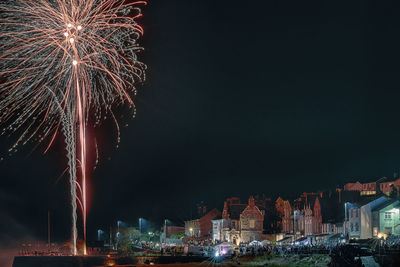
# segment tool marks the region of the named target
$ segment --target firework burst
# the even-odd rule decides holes
[[[76,243],[77,238],[76,221],[77,202],[82,210],[84,236],[86,240],[86,131],[89,121],[99,124],[106,113],[111,113],[112,105],[127,104],[134,109],[132,96],[135,92],[135,84],[144,81],[145,65],[137,59],[137,53],[142,50],[137,41],[143,33],[142,27],[135,22],[141,15],[140,5],[145,5],[146,1],[99,0],[8,0],[0,2],[0,23],[1,27],[0,40],[1,61],[0,70],[0,122],[6,125],[2,133],[17,132],[19,137],[12,149],[31,140],[39,142],[49,140],[49,148],[58,132],[62,132],[65,137],[72,197],[73,253],[77,254]],[[93,115],[94,120],[89,119]]]

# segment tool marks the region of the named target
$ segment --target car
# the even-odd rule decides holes
[[[196,246],[189,246],[188,249],[187,255],[190,256],[207,256],[207,251],[202,248],[204,247]]]

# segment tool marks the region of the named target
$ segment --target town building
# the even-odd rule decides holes
[[[289,201],[285,200],[287,201],[284,201],[284,205],[283,209],[284,209],[282,220],[282,231],[283,233],[287,233],[294,232],[293,223],[293,216],[292,218],[293,211],[292,206],[291,206]]]
[[[283,219],[285,212],[284,208],[285,204],[285,200],[284,200],[280,197],[278,197],[275,202],[275,206],[276,216],[277,217],[276,221],[277,227],[280,231],[281,232],[285,232],[283,229]]]
[[[304,221],[304,234],[305,236],[322,233],[322,222],[321,207],[318,196],[314,201],[314,205],[312,207],[310,202],[304,211],[304,216],[305,214]]]
[[[372,210],[378,206],[386,202],[389,199],[385,196],[383,196],[373,199],[364,199],[357,203],[345,202],[345,220],[344,225],[345,229],[345,234],[351,239],[365,239],[373,237],[372,218]]]
[[[317,192],[304,192],[298,198],[287,200],[279,197],[274,201],[264,196],[251,196],[247,203],[241,203],[239,198],[233,197],[226,199],[222,213],[217,213],[215,209],[198,219],[185,222],[185,235],[191,237],[209,237],[218,242],[228,242],[236,244],[266,239],[283,240],[289,239],[293,241],[309,240],[313,243],[324,242],[332,236],[341,240],[345,237],[353,239],[363,239],[384,234],[400,234],[400,226],[399,217],[400,203],[393,198],[400,190],[400,177],[390,181],[384,177],[375,182],[363,183],[358,182],[345,184],[343,188],[339,187],[333,190]],[[205,205],[198,205],[200,215],[206,211]]]
[[[365,196],[376,195],[380,193],[380,192],[388,196],[394,191],[396,195],[398,195],[400,191],[400,178],[397,177],[396,173],[393,180],[387,181],[388,179],[387,177],[383,177],[373,182],[362,183],[358,182],[348,183],[344,185],[343,190],[348,191],[357,191],[359,192],[361,196]]]
[[[213,227],[213,240],[221,242],[229,242],[235,244],[240,244],[240,215],[242,211],[246,208],[247,204],[241,204],[239,198],[234,197],[232,198],[228,198],[224,203],[224,207],[221,218],[218,218],[212,221]]]
[[[228,237],[227,233],[230,229],[229,220],[224,219],[220,218],[215,218],[217,219],[212,220],[212,237],[213,241],[228,242]]]
[[[341,223],[333,223],[327,222],[329,223],[323,223],[322,226],[322,234],[339,234],[343,233],[343,222]]]
[[[361,236],[361,218],[360,214],[361,212],[361,208],[360,204],[356,203],[345,203],[346,215],[346,233],[350,239],[359,239]]]
[[[262,236],[263,228],[264,215],[265,215],[264,211],[259,209],[255,204],[255,199],[251,196],[249,199],[247,207],[243,211],[240,215],[240,234],[241,242],[247,243],[256,240],[261,240]]]
[[[251,196],[247,204],[242,204],[238,198],[229,198],[224,203],[224,208],[222,213],[222,217],[212,220],[213,230],[212,236],[214,241],[227,242],[238,244],[241,242],[247,243],[256,240],[261,240],[262,238],[263,227],[265,212],[256,205],[254,197]]]
[[[167,225],[167,223],[165,221],[160,237],[160,242],[163,243],[177,243],[176,236],[180,235],[185,233],[185,227],[181,226],[177,226]]]
[[[322,193],[308,193],[304,192],[300,197],[294,200],[292,205],[289,201],[285,201],[284,208],[284,216],[282,220],[283,230],[284,233],[291,233],[298,237],[318,234],[322,233],[322,216],[320,200]]]
[[[195,237],[200,238],[200,237],[204,238],[211,237],[212,229],[212,220],[220,216],[221,216],[221,212],[217,209],[213,209],[200,218],[198,219],[193,220],[185,221],[185,235],[188,237]]]
[[[372,236],[377,237],[377,236],[392,235],[400,235],[400,213],[399,215],[400,207],[400,200],[396,199],[388,199],[387,201],[377,206],[372,209]]]

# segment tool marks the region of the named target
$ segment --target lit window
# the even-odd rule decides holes
[[[250,229],[251,228],[255,228],[255,220],[249,220]]]

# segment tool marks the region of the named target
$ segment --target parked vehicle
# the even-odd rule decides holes
[[[206,254],[208,254],[206,250],[202,247],[198,246],[189,246],[188,249],[187,255],[190,256],[209,256]]]

